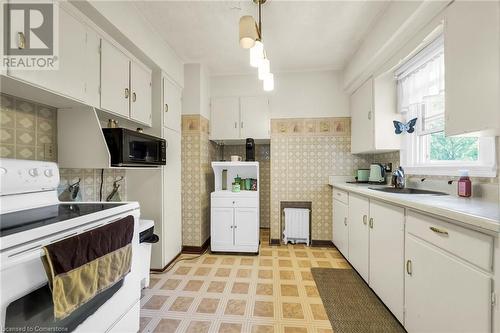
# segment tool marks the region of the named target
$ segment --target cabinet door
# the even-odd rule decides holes
[[[87,43],[85,60],[86,60],[85,80],[86,84],[86,103],[94,107],[99,108],[100,106],[100,91],[99,93],[100,85],[100,47],[101,39],[99,35],[93,30],[87,27]]]
[[[86,56],[86,44],[87,30],[86,26],[60,5],[59,12],[59,58],[57,70],[28,70],[8,71],[9,75],[13,76],[55,92],[81,101],[85,101]],[[93,69],[98,71],[98,67]]]
[[[348,212],[349,220],[348,224],[349,228],[348,235],[349,235],[348,242],[349,261],[365,281],[369,281],[368,262],[369,254],[369,230],[368,226],[369,204],[369,199],[349,193],[349,207]]]
[[[211,140],[224,140],[239,139],[240,135],[239,122],[240,106],[238,97],[221,97],[212,99],[211,122]]]
[[[163,126],[176,131],[181,132],[181,112],[182,104],[181,89],[175,85],[172,81],[165,77],[163,77]]]
[[[101,100],[100,104],[102,109],[122,116],[128,118],[129,116],[129,103],[130,99],[129,82],[129,73],[130,61],[128,57],[109,42],[101,38]]]
[[[164,183],[163,192],[163,223],[165,231],[164,238],[164,253],[165,255],[164,262],[170,262],[181,250],[182,244],[182,240],[180,236],[182,232],[181,205],[181,134],[172,130],[164,129],[164,137],[168,143],[166,152],[167,160],[166,165],[163,169],[163,179]]]
[[[235,235],[234,242],[237,249],[243,251],[248,251],[257,252],[259,243],[259,212],[258,208],[235,208],[235,227]]]
[[[500,132],[500,98],[498,93],[500,89],[500,41],[498,37],[500,26],[500,5],[498,1],[456,1],[447,8],[445,14],[444,36],[445,64],[445,105],[445,129],[446,135],[454,135],[488,129],[495,129]]]
[[[403,309],[404,311],[404,209],[372,200],[370,200],[370,212],[369,225],[370,229],[369,244],[369,285],[401,323],[404,319]]]
[[[337,248],[344,256],[344,257],[348,258],[348,221],[348,206],[345,204],[337,200],[333,200],[333,243]]]
[[[253,97],[241,97],[240,100],[240,127],[241,133],[240,135],[242,139],[248,138],[259,139],[270,139],[270,125],[269,102],[269,98],[262,96],[255,96]]]
[[[211,210],[211,249],[217,251],[229,251],[233,249],[234,245],[234,208],[226,208],[212,207]]]
[[[406,308],[405,325],[408,332],[491,332],[491,288],[492,282],[490,277],[427,243],[407,234],[406,239],[406,248],[407,272],[405,276],[405,304]]]
[[[373,79],[370,79],[363,84],[359,89],[352,94],[350,102],[351,106],[351,153],[359,153],[371,151],[375,150],[374,143],[374,128],[373,91]]]
[[[134,61],[131,61],[130,68],[130,90],[131,88],[130,116],[132,119],[144,124],[151,126],[152,119],[151,100],[152,96],[151,94],[152,90],[151,83],[151,71],[150,71]]]

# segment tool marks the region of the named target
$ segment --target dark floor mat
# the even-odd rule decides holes
[[[382,332],[386,333],[393,332],[406,332],[400,323],[390,312],[364,281],[355,270],[349,269],[319,268],[310,268],[329,319],[335,333],[349,333]]]

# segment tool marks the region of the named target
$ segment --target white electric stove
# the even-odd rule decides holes
[[[138,226],[140,213],[138,202],[113,203],[99,202],[59,202],[57,195],[57,188],[59,184],[59,171],[56,163],[7,159],[0,159],[0,331],[34,331],[39,330],[89,332],[137,332],[139,328],[140,281],[137,255],[139,242]],[[47,284],[47,279],[41,258],[44,254],[43,246],[118,220],[129,215],[134,216],[135,224],[132,244],[133,248],[132,269],[122,282],[97,296],[77,313],[69,317],[63,322],[54,323],[51,319],[52,313],[50,293]]]

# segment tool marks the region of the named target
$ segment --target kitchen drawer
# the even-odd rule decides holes
[[[335,187],[333,190],[333,199],[338,200],[346,204],[348,204],[348,192],[336,189]]]
[[[257,208],[259,203],[258,197],[239,197],[235,198],[227,197],[211,197],[211,207],[218,207],[222,208],[227,207],[234,207],[253,208]]]
[[[409,210],[407,210],[406,228],[407,232],[424,240],[485,270],[492,271],[493,242],[493,238],[489,235],[461,227],[457,225]]]

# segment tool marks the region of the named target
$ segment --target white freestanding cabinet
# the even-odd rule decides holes
[[[365,281],[369,282],[369,229],[368,225],[369,207],[369,200],[367,198],[353,194],[349,194],[349,207],[348,211],[349,221],[349,232],[348,230],[349,238],[348,245],[349,261]]]
[[[181,100],[182,102],[181,90],[168,78],[165,75],[162,80],[163,92],[163,101],[162,105],[163,111],[163,126],[172,130],[180,132],[181,130]]]
[[[211,195],[211,250],[215,252],[244,252],[257,253],[259,246],[259,217],[260,213],[259,204],[259,167],[258,162],[212,162],[215,178],[215,190]],[[227,169],[227,188],[231,189],[232,180],[236,177],[257,179],[257,191],[249,191],[233,192],[230,190],[222,190],[222,171]]]
[[[370,199],[369,218],[369,285],[401,323],[404,319],[404,223],[405,219],[404,208],[394,206]]]
[[[264,96],[249,96],[245,97],[217,97],[212,99],[211,116],[211,140],[240,140],[248,138],[252,138],[257,140],[270,139],[270,125],[269,102],[268,98]]]
[[[374,78],[370,78],[364,83],[352,94],[350,99],[351,127],[351,152],[355,154],[375,152],[391,151],[400,149],[400,137],[394,134],[394,130],[392,121],[400,118],[396,111],[396,83],[393,77],[387,74]]]
[[[500,25],[500,3],[496,1],[455,1],[446,9],[444,30],[445,72],[445,95],[446,103],[445,114],[446,118],[445,127],[446,135],[454,135],[479,131],[491,130],[498,135],[500,131],[500,41],[499,37]]]
[[[339,200],[334,197],[333,202],[333,228],[332,232],[333,238],[333,242],[339,251],[343,254],[345,258],[349,258],[348,249],[349,234],[348,219],[348,204]]]

